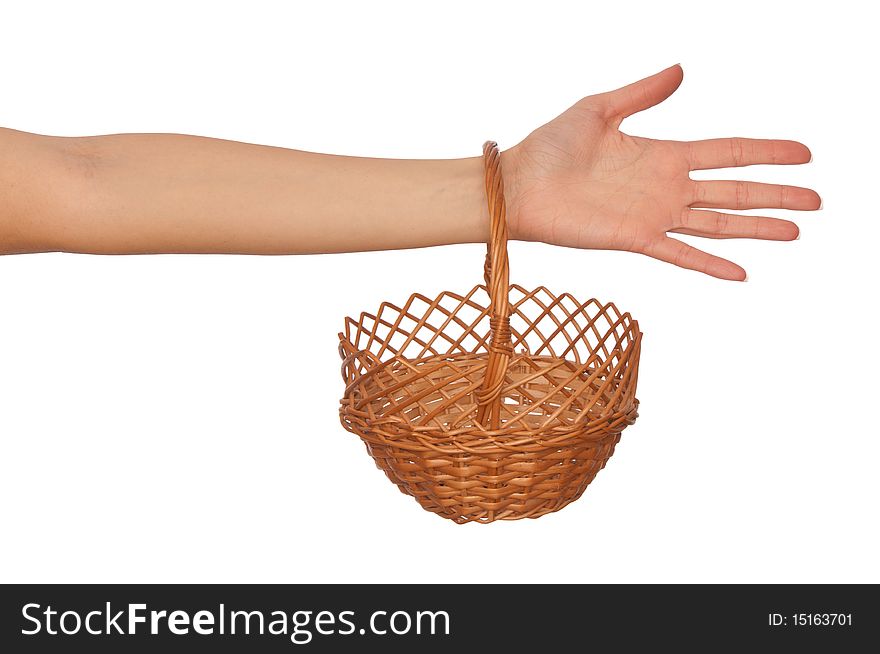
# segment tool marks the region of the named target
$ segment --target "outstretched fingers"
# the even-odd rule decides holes
[[[787,220],[762,216],[750,216],[703,210],[686,209],[683,213],[679,225],[670,231],[688,235],[712,238],[748,238],[769,240],[788,241],[798,238],[800,228],[794,223]]]
[[[644,253],[657,259],[688,269],[704,273],[717,278],[735,281],[743,281],[747,278],[745,270],[733,262],[702,251],[674,238],[663,236],[650,244],[644,249]]]
[[[691,170],[697,170],[766,164],[773,165],[788,165],[808,163],[812,157],[810,150],[803,144],[796,141],[780,140],[735,138],[720,138],[683,143]]]

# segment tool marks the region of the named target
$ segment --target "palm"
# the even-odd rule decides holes
[[[524,178],[533,182],[518,197],[516,221],[510,228],[527,240],[543,240],[559,245],[608,249],[638,250],[655,233],[671,222],[678,196],[684,192],[682,180],[687,174],[687,164],[660,142],[628,136],[612,128],[596,113],[587,111],[565,118],[574,129],[567,125],[547,127],[545,132],[538,131],[522,144],[521,163]],[[572,132],[566,142],[562,140],[564,128]]]
[[[795,223],[778,219],[698,210],[702,208],[731,209],[768,208],[817,209],[820,201],[814,191],[794,187],[742,182],[697,182],[690,179],[689,170],[766,163],[804,163],[810,159],[809,149],[797,142],[738,139],[718,139],[688,143],[647,139],[628,135],[617,129],[624,117],[660,102],[673,92],[681,80],[681,68],[675,67],[614,92],[585,98],[551,122],[534,131],[522,142],[505,153],[509,224],[513,237],[575,247],[635,251],[725,279],[745,279],[745,271],[735,264],[695,249],[665,234],[673,232],[716,238],[743,237],[788,240],[798,237]]]

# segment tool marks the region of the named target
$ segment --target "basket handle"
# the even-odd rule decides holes
[[[501,391],[512,352],[509,312],[509,263],[507,249],[507,227],[500,153],[496,141],[486,141],[483,146],[483,157],[485,172],[485,183],[490,221],[490,234],[484,271],[489,297],[490,334],[488,344],[488,357],[482,385],[476,393],[478,407],[477,422],[490,429],[498,429],[500,425]]]

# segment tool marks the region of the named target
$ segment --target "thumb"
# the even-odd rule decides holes
[[[604,108],[607,116],[621,121],[626,117],[654,106],[668,98],[681,84],[683,77],[683,69],[677,64],[658,73],[613,91],[608,92],[593,96],[592,100],[600,103]]]

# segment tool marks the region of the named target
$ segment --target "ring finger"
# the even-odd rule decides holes
[[[751,216],[703,210],[686,209],[682,214],[679,225],[669,231],[688,235],[712,238],[749,238],[786,241],[796,239],[800,231],[795,223],[786,220],[761,216]]]

